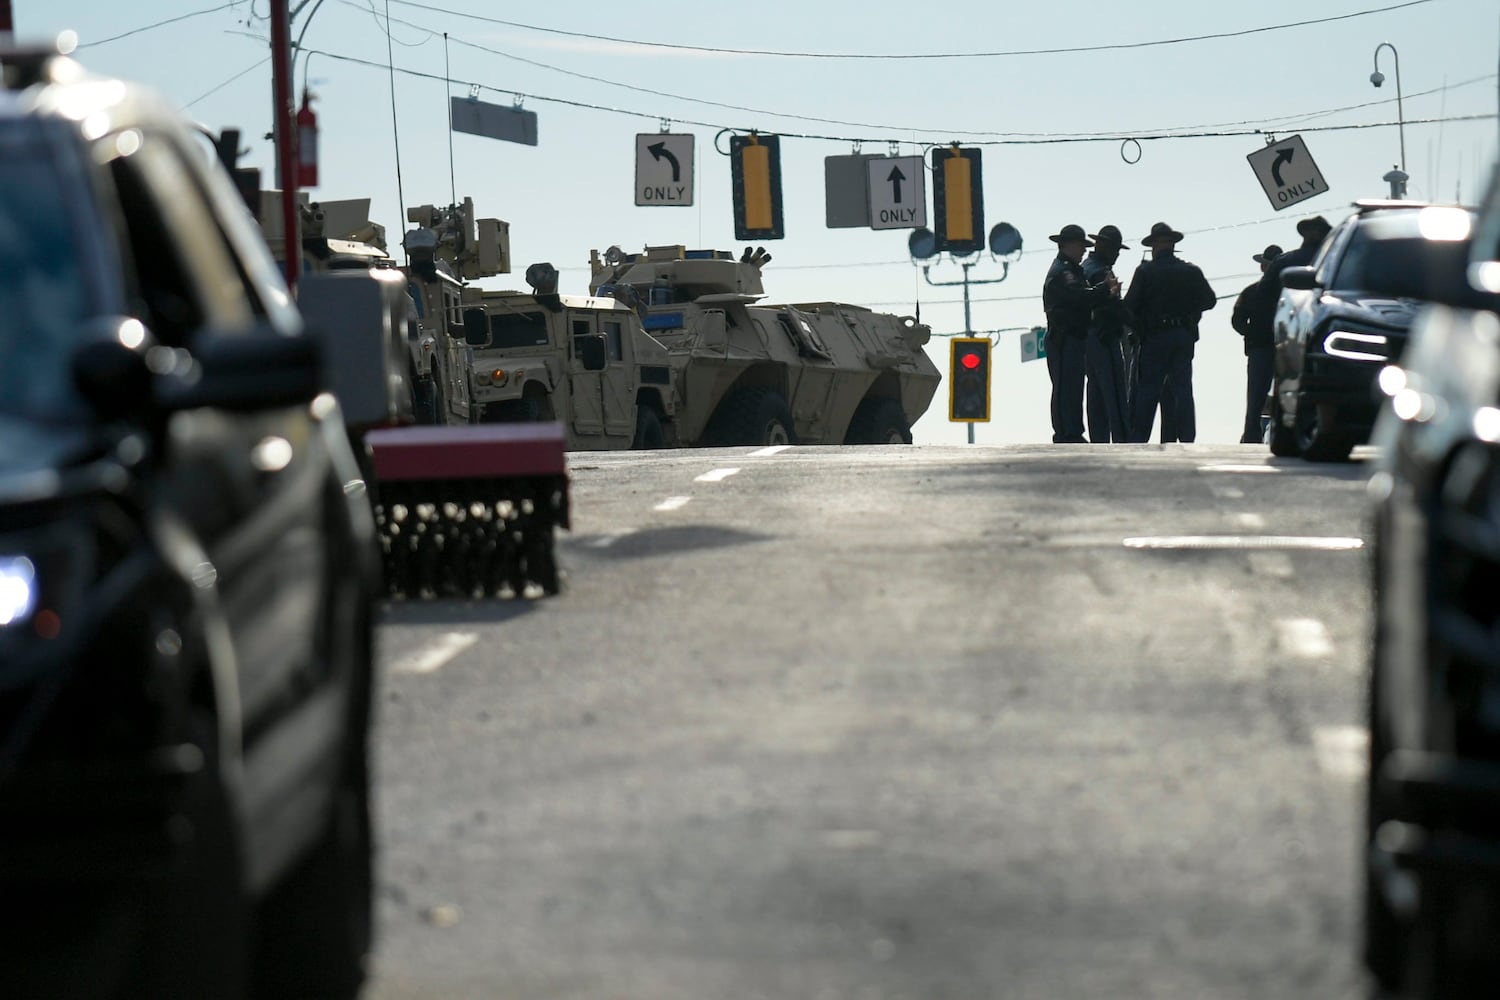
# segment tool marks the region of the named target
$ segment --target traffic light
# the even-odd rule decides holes
[[[985,338],[953,338],[951,342],[949,377],[950,399],[950,422],[990,422],[990,368],[991,342]]]
[[[936,239],[936,250],[964,256],[984,249],[981,153],[980,148],[964,148],[954,146],[933,148],[931,155],[934,202],[934,232]]]
[[[752,133],[746,136],[731,136],[730,148],[735,230],[736,239],[741,241],[779,239],[784,237],[781,180],[779,157],[779,137],[774,135],[765,136]]]

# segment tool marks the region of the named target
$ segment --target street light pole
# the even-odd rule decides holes
[[[1374,69],[1370,77],[1371,84],[1379,88],[1386,78],[1379,68],[1379,57],[1382,49],[1389,48],[1392,53],[1395,71],[1398,111],[1398,131],[1400,143],[1400,170],[1404,175],[1406,171],[1404,131],[1404,108],[1399,63],[1399,54],[1395,46],[1388,42],[1381,42],[1374,51],[1373,58]],[[1396,182],[1392,181],[1392,191],[1394,197],[1397,186]],[[1404,184],[1402,184],[1402,192],[1404,195]]]

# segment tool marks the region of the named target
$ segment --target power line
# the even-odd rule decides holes
[[[966,59],[1086,53],[1137,49],[1245,36],[1341,21],[1422,5],[1435,0],[1413,0],[1388,6],[1315,19],[1263,26],[1233,31],[1136,42],[1083,46],[972,52],[926,53],[843,53],[733,48],[647,41],[545,27],[509,20],[447,9],[410,0],[392,0],[400,5],[456,17],[547,34],[640,47],[711,54],[789,58],[868,60]]]
[[[185,104],[184,109],[192,107],[215,93],[268,62],[272,57],[268,56],[261,59],[252,65],[244,69]]]
[[[1009,139],[973,139],[969,144],[985,146],[1027,146],[1097,142],[1156,141],[1165,139],[1222,138],[1266,135],[1269,129],[1239,129],[1235,130],[1166,132],[1139,136],[1124,132]],[[470,83],[475,88],[532,100],[656,121],[668,120],[680,124],[723,131],[751,133],[759,130],[752,127],[729,125],[645,112],[538,94],[517,89]],[[455,82],[446,76],[398,67],[393,65],[317,49],[305,49],[310,54],[317,54],[336,60],[448,84]],[[854,137],[804,133],[778,132],[782,138],[827,141],[847,144],[860,143],[878,144],[893,141],[888,137]],[[1433,118],[1404,120],[1406,126],[1495,119],[1496,113],[1482,113]],[[1396,126],[1396,120],[1310,127],[1301,130],[1307,132],[1347,131]]]
[[[214,7],[200,10],[180,15],[130,30],[117,35],[95,41],[80,44],[76,47],[81,49],[105,44],[181,21],[232,8],[238,5],[243,0],[230,0],[230,2]]]

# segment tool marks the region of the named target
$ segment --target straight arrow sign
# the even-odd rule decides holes
[[[922,157],[870,157],[866,164],[869,196],[869,227],[874,230],[912,229],[927,226],[926,172]]]

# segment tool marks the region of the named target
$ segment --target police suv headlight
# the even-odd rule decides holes
[[[1370,362],[1383,362],[1389,358],[1390,345],[1388,336],[1384,334],[1338,329],[1332,329],[1326,334],[1322,345],[1324,353],[1330,356],[1353,361]]]
[[[26,624],[36,612],[40,590],[34,563],[27,556],[0,556],[0,629]]]

